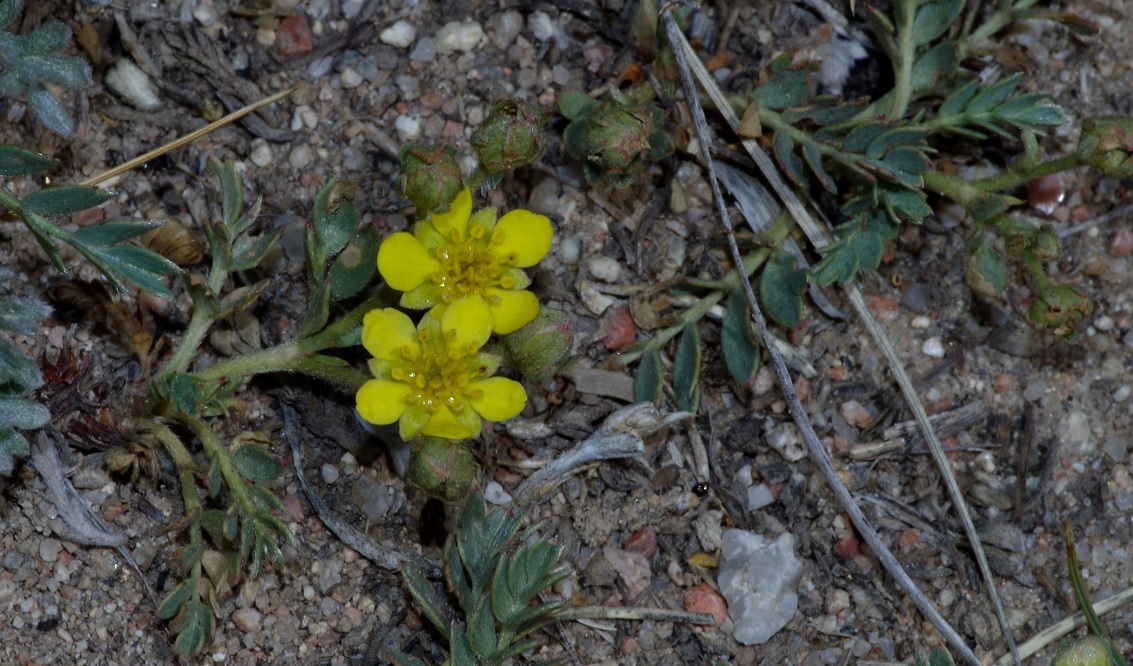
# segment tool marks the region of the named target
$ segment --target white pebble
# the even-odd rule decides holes
[[[404,20],[399,20],[380,32],[379,38],[383,43],[400,48],[408,48],[415,40],[417,35],[417,31],[414,25]]]
[[[620,263],[614,258],[600,256],[591,258],[587,263],[588,272],[593,277],[607,283],[616,283],[620,277],[621,267]]]
[[[292,131],[299,131],[305,129],[314,129],[318,123],[318,115],[309,105],[300,105],[294,109],[291,125]]]
[[[910,324],[912,328],[919,329],[926,329],[931,325],[931,321],[928,316],[921,315],[917,315],[911,320]]]
[[[572,265],[580,261],[582,245],[581,239],[576,236],[570,236],[561,241],[557,252],[560,262],[566,265]]]
[[[332,464],[328,463],[324,463],[321,468],[321,475],[324,481],[328,484],[333,484],[339,479],[339,470]]]
[[[932,337],[925,340],[922,347],[922,352],[927,356],[934,358],[943,358],[945,351],[940,338]]]
[[[756,511],[769,505],[774,501],[774,497],[769,487],[763,483],[758,485],[747,488],[746,507],[749,512]]]
[[[257,138],[252,141],[251,145],[250,160],[257,166],[262,168],[268,166],[273,161],[273,154],[270,146],[267,141],[262,138]]]
[[[310,164],[312,157],[312,153],[310,147],[304,144],[295,147],[290,151],[289,158],[289,163],[293,168],[298,169],[304,168]]]
[[[394,125],[396,131],[399,139],[402,143],[414,142],[421,135],[421,121],[419,116],[406,114],[396,118]]]
[[[555,29],[554,24],[547,12],[537,11],[528,16],[528,27],[536,39],[540,41],[548,41],[554,35]]]
[[[344,0],[342,7],[343,17],[348,20],[351,20],[357,17],[367,0]]]
[[[349,68],[344,69],[340,76],[340,79],[343,89],[351,89],[355,88],[363,82],[363,77],[355,69],[347,67]]]
[[[1122,385],[1113,393],[1113,400],[1116,402],[1122,402],[1129,398],[1133,390],[1129,385]]]
[[[600,315],[611,306],[615,302],[613,298],[598,291],[595,287],[593,283],[587,280],[577,282],[577,286],[580,298],[585,306],[595,315]]]
[[[466,52],[472,50],[479,42],[483,35],[483,30],[479,23],[472,21],[462,23],[454,21],[446,24],[435,34],[435,40],[437,53],[446,54],[456,51]]]
[[[485,487],[483,492],[485,501],[495,505],[505,505],[513,503],[513,499],[504,489],[501,484],[495,481],[490,481]]]
[[[200,23],[202,27],[208,27],[217,21],[217,12],[211,5],[201,4],[192,9],[192,13],[195,19]]]
[[[1113,318],[1107,315],[1103,315],[1094,320],[1093,325],[1098,331],[1108,331],[1113,329],[1115,325]]]
[[[162,103],[155,86],[148,77],[138,66],[128,59],[121,59],[114,67],[107,71],[104,77],[104,82],[131,105],[142,111],[152,111],[160,107]]]

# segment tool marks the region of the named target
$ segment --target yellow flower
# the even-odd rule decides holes
[[[379,271],[388,285],[402,292],[401,306],[413,309],[432,308],[433,317],[441,318],[444,308],[463,298],[480,300],[487,304],[492,316],[492,332],[502,336],[516,331],[534,319],[540,306],[535,295],[525,290],[531,281],[521,269],[536,265],[551,247],[552,227],[547,217],[524,210],[512,210],[497,221],[494,207],[471,213],[472,199],[470,190],[465,187],[451,204],[448,212],[432,212],[427,219],[418,222],[413,233],[399,232],[391,235],[380,245],[377,261]]]
[[[356,406],[361,417],[374,424],[387,425],[398,421],[402,439],[420,435],[458,440],[472,437],[480,431],[482,419],[498,421],[516,416],[526,404],[526,392],[520,383],[501,377],[491,377],[500,363],[497,357],[479,351],[491,334],[492,320],[488,305],[482,300],[469,298],[457,301],[448,306],[439,320],[428,312],[416,327],[405,313],[389,308],[370,311],[364,318],[362,343],[375,358],[370,361],[370,369],[375,378],[363,385],[356,397]]]

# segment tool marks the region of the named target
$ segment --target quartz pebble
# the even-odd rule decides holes
[[[405,20],[399,20],[383,30],[379,34],[379,38],[383,43],[400,48],[407,48],[415,41],[417,34],[417,30],[412,24]]]
[[[510,494],[506,491],[500,483],[496,481],[490,481],[484,488],[483,494],[486,502],[499,506],[512,504],[514,501]]]
[[[796,538],[788,531],[772,541],[752,532],[736,529],[727,529],[724,533],[721,543],[722,554],[718,580],[720,591],[728,602],[729,615],[735,625],[734,638],[742,645],[764,644],[791,620],[797,610],[798,598],[795,587],[803,567],[795,552]]]
[[[547,13],[542,11],[536,11],[531,14],[528,19],[528,26],[536,40],[545,42],[549,40],[554,36],[555,28],[553,21]]]
[[[421,134],[421,120],[419,116],[407,114],[399,116],[395,121],[394,126],[399,139],[403,143],[409,143],[418,139]]]
[[[262,623],[262,618],[261,613],[254,608],[241,608],[234,612],[231,617],[234,624],[240,631],[247,633],[252,633],[260,630]]]
[[[296,169],[302,169],[306,167],[311,163],[312,157],[312,153],[311,149],[307,144],[296,146],[290,151],[289,158],[289,164]]]
[[[258,167],[264,168],[271,164],[273,157],[272,149],[266,140],[262,138],[255,138],[251,143],[250,160]]]
[[[214,24],[218,18],[216,10],[210,5],[206,4],[198,4],[192,11],[193,16],[201,26],[206,28]]]
[[[513,9],[502,13],[493,18],[489,23],[492,33],[490,39],[492,44],[503,52],[510,48],[521,31],[523,26],[523,18],[521,14]]]
[[[340,76],[342,87],[346,89],[352,89],[362,84],[363,78],[357,70],[347,67],[349,68],[344,69]]]
[[[41,541],[39,545],[39,558],[45,562],[55,562],[58,558],[62,545],[58,539],[50,538],[46,538]]]
[[[587,263],[587,268],[590,275],[599,280],[608,283],[616,283],[620,277],[621,271],[621,264],[616,260],[609,257],[598,256],[590,259]]]
[[[474,21],[460,22],[453,21],[446,24],[435,34],[436,49],[438,53],[446,54],[458,51],[466,52],[472,50],[479,42],[483,35],[483,30],[479,23]]]
[[[571,265],[575,264],[580,260],[582,245],[581,239],[576,236],[570,236],[563,239],[560,243],[557,253],[560,262],[566,265]]]
[[[321,475],[324,481],[328,484],[332,484],[336,482],[339,477],[339,470],[332,464],[328,463],[324,463],[321,468]]]
[[[756,511],[771,504],[775,500],[768,485],[763,484],[748,487],[746,495],[746,507],[749,512]]]
[[[409,56],[411,60],[423,63],[428,63],[434,60],[438,52],[436,43],[431,37],[422,37],[417,44]]]
[[[934,358],[943,358],[945,351],[942,343],[940,339],[935,337],[930,337],[924,341],[922,348],[922,352],[927,356]]]

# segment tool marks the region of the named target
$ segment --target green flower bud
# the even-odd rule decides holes
[[[1094,303],[1074,285],[1061,285],[1042,288],[1028,309],[1027,318],[1033,325],[1050,330],[1060,336],[1072,341],[1078,337],[1077,329],[1080,322],[1093,313]]]
[[[1055,261],[1061,256],[1061,250],[1060,241],[1057,235],[1049,225],[1044,225],[1039,230],[1035,237],[1033,245],[1033,251],[1035,258],[1042,262]]]
[[[423,146],[408,144],[400,148],[399,155],[401,166],[401,185],[402,195],[416,205],[419,217],[423,217],[426,213],[446,207],[464,187],[459,164],[457,163],[455,150],[449,146]]]
[[[413,444],[413,449],[410,455],[407,479],[411,484],[431,495],[449,503],[462,503],[467,497],[472,487],[480,480],[480,467],[471,453],[462,443],[440,438],[424,437]]]
[[[547,113],[519,99],[505,99],[494,102],[485,121],[470,137],[470,143],[479,160],[479,168],[491,176],[535,162],[542,154],[545,142],[541,127],[547,118]]]
[[[1089,164],[1103,172],[1107,176],[1113,178],[1125,178],[1133,176],[1133,124],[1133,118],[1121,116],[1108,116],[1082,120],[1082,131],[1077,154]]]
[[[564,113],[573,120],[564,131],[564,146],[569,155],[583,161],[586,178],[590,182],[601,180],[611,181],[618,188],[627,187],[635,176],[651,162],[662,159],[672,152],[673,146],[668,134],[661,130],[666,115],[663,110],[651,103],[634,104],[625,99],[596,103],[575,107],[568,97],[560,103]]]
[[[545,307],[541,307],[535,319],[523,328],[503,338],[502,347],[507,365],[517,370],[528,380],[539,381],[550,377],[563,368],[568,361],[573,342],[572,323],[568,315],[560,310]]]
[[[1061,645],[1057,656],[1054,662],[1054,666],[1108,666],[1112,663],[1110,659],[1110,649],[1107,640],[1098,636],[1091,635],[1082,639],[1067,641]]]

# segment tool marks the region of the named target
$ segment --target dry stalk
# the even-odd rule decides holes
[[[838,476],[818,438],[794,389],[792,380],[775,345],[765,345],[775,370],[778,382],[813,461],[819,468],[857,529],[884,566],[951,646],[967,663],[977,665],[981,663],[972,650],[919,589],[884,544]],[[869,312],[860,290],[851,282],[845,286],[847,295],[876,343],[883,351],[948,486],[993,599],[1002,628],[1016,663],[1020,663],[1010,628],[981,545],[963,499],[939,442],[909,378],[880,326]],[[661,16],[678,65],[719,216],[724,224],[733,261],[742,266],[742,259],[715,174],[709,149],[710,136],[695,84],[689,72],[690,67],[734,130],[738,122],[727,100],[719,90],[678,28],[667,9]],[[820,249],[830,243],[826,230],[816,223],[800,201],[781,179],[771,161],[755,142],[745,140],[744,145],[814,245]],[[769,330],[749,281],[742,283],[761,337],[769,339]]]

